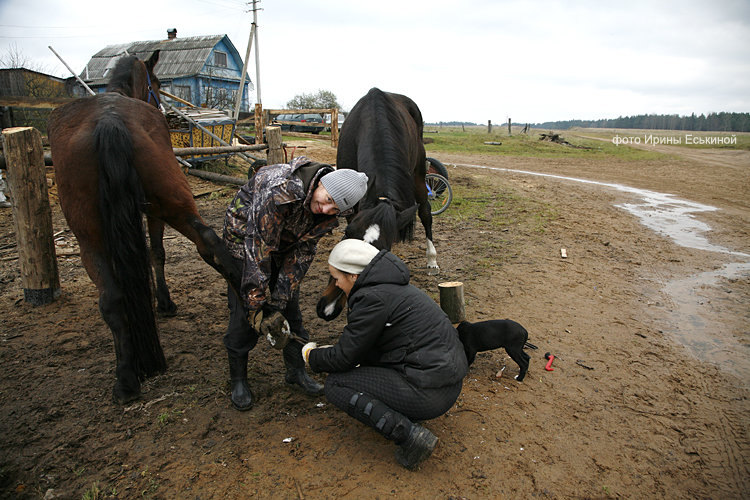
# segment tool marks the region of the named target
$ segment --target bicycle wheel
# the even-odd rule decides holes
[[[452,189],[447,179],[441,175],[429,173],[425,177],[428,194],[428,199],[430,203],[432,215],[437,215],[445,211],[452,201]]]
[[[447,179],[449,178],[447,169],[442,162],[436,159],[431,157],[427,157],[426,160],[428,162],[427,173],[437,174],[441,175]]]

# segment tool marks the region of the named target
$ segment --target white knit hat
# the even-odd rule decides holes
[[[367,174],[346,168],[342,168],[329,173],[321,177],[320,181],[342,213],[354,206],[366,193],[368,179]]]
[[[341,271],[352,274],[360,274],[365,268],[379,252],[377,248],[370,244],[362,240],[352,238],[343,240],[336,245],[332,250],[328,259],[328,263],[335,268]]]

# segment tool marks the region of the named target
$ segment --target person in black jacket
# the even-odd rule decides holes
[[[386,250],[380,251],[362,240],[346,239],[335,246],[329,257],[329,270],[337,285],[348,295],[348,322],[338,342],[332,346],[319,347],[314,343],[307,343],[302,350],[305,361],[314,372],[329,372],[324,389],[327,400],[356,419],[374,428],[384,436],[397,444],[396,457],[400,464],[411,470],[430,456],[438,440],[429,430],[415,422],[435,418],[449,410],[460,394],[463,378],[468,370],[463,347],[448,317],[430,297],[409,283],[409,270],[400,259]]]

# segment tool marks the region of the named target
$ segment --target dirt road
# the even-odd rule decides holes
[[[63,298],[48,306],[34,308],[25,304],[13,252],[0,255],[0,305],[3,317],[0,350],[0,496],[11,498],[77,498],[96,492],[98,498],[386,498],[747,498],[750,494],[749,378],[742,375],[750,345],[750,280],[743,255],[750,253],[750,162],[744,153],[732,165],[706,164],[701,158],[673,156],[646,162],[567,160],[433,154],[449,166],[451,185],[466,198],[481,191],[487,214],[462,217],[458,204],[436,218],[435,237],[441,273],[437,278],[426,274],[423,239],[393,248],[411,267],[413,282],[437,299],[437,282],[463,280],[469,320],[511,318],[525,325],[539,350],[533,352],[529,374],[522,384],[511,378],[519,370],[504,352],[481,353],[467,376],[460,400],[446,415],[425,423],[440,439],[437,450],[418,472],[408,472],[395,463],[392,444],[321,400],[308,398],[285,385],[279,352],[260,344],[251,354],[251,385],[259,400],[251,412],[238,413],[229,406],[226,358],[221,339],[226,323],[225,286],[183,237],[168,232],[168,279],[180,312],[159,322],[169,366],[169,372],[146,382],[142,401],[124,408],[111,403],[114,361],[111,335],[98,314],[95,290],[75,256],[60,258]],[[664,193],[719,209],[691,216],[711,226],[706,240],[731,252],[689,249],[652,230],[624,207],[638,203],[638,194],[561,177],[583,179]],[[315,317],[313,306],[327,276],[324,258],[318,258],[303,286],[305,317],[318,342],[334,342],[344,319],[326,325]],[[233,188],[198,198],[200,213],[218,231]],[[14,241],[10,210],[0,210],[2,245]],[[314,159],[333,162],[332,150],[319,145],[305,150]],[[507,210],[509,224],[492,225],[494,211]],[[320,243],[323,257],[340,237],[336,234]],[[544,352],[555,353],[554,371],[545,371]],[[712,281],[700,276],[725,269],[726,264],[735,265]],[[216,187],[193,179],[195,193]],[[54,210],[55,231],[65,228],[58,209]],[[697,344],[680,336],[686,332],[699,339]]]

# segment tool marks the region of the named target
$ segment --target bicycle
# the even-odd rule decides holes
[[[453,196],[452,189],[447,178],[448,173],[446,167],[436,159],[427,157],[428,167],[427,173],[425,179],[432,215],[437,215],[444,212],[451,203]]]

